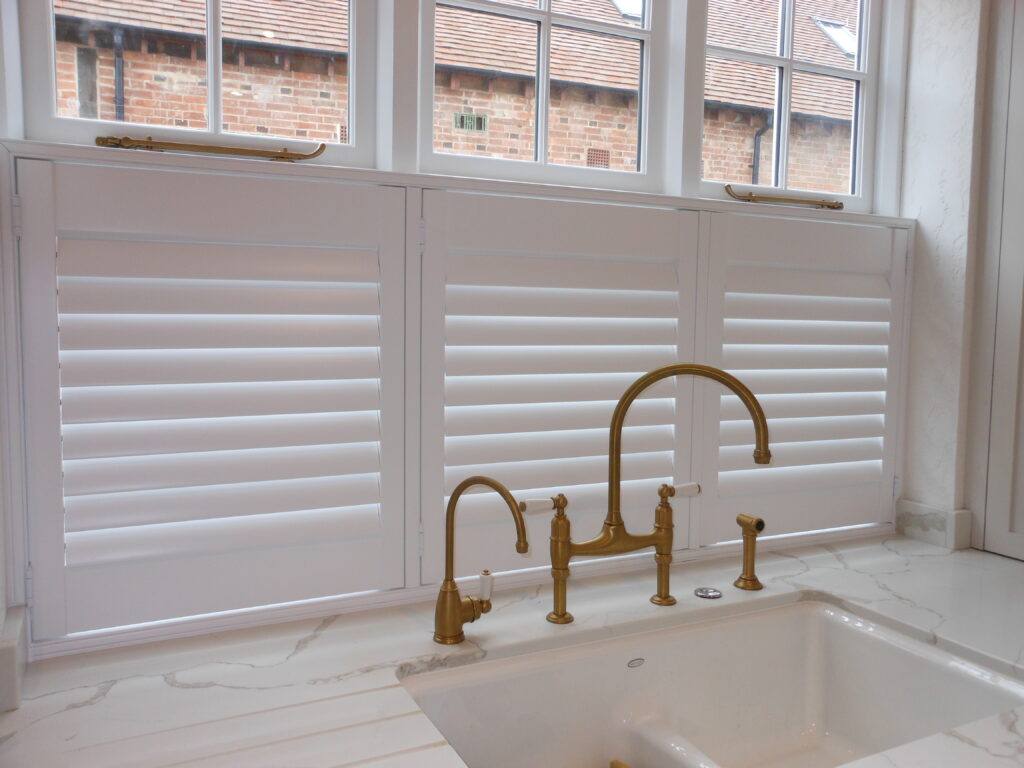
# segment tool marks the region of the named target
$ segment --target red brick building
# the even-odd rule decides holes
[[[60,115],[208,129],[205,0],[56,0],[58,111]],[[348,4],[343,0],[224,0],[222,126],[224,131],[339,142],[348,141]],[[531,160],[535,154],[536,42],[524,25],[458,9],[439,7],[436,18],[434,139],[436,151]],[[641,52],[637,41],[558,28],[552,34],[548,123],[549,163],[636,170]],[[738,182],[771,183],[776,77],[772,69],[714,57],[708,61],[704,113],[704,177]],[[807,76],[794,79],[790,133],[790,187],[848,192],[854,89],[844,81]],[[850,67],[851,57],[828,30],[856,36],[857,0],[814,0],[815,14],[799,12],[794,20],[795,41],[809,60]],[[709,42],[758,50],[771,35],[773,0],[752,0],[742,3],[709,0]],[[588,17],[629,24],[613,0],[560,0]]]

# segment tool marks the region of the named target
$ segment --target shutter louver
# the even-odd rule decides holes
[[[800,244],[824,233],[821,223],[792,222],[780,241],[764,240],[764,221],[715,215],[712,244],[718,316],[710,319],[719,337],[709,349],[712,364],[724,368],[744,382],[758,396],[768,420],[773,459],[769,466],[757,467],[751,459],[755,434],[748,414],[737,397],[716,391],[718,416],[717,484],[710,505],[724,510],[710,523],[714,538],[704,543],[739,537],[721,518],[743,511],[765,517],[770,533],[786,533],[885,520],[885,484],[891,487],[892,461],[887,449],[892,433],[888,420],[893,389],[893,301],[900,296],[902,272],[894,264],[890,231],[871,227],[835,227],[847,237],[846,249],[856,251],[850,258],[811,249],[794,258]],[[817,263],[807,261],[807,254],[821,256]]]
[[[173,245],[137,242],[61,240],[58,255],[58,295],[67,563],[70,567],[263,546],[285,537],[294,542],[352,536],[374,531],[380,512],[379,377],[379,272],[376,252],[293,248]]]
[[[443,500],[467,476],[483,473],[505,483],[518,498],[545,498],[563,491],[570,500],[569,512],[577,537],[595,535],[607,509],[608,429],[615,403],[632,381],[645,372],[677,360],[680,355],[680,258],[674,244],[677,212],[647,210],[643,215],[658,220],[641,251],[602,242],[600,233],[614,227],[621,208],[493,198],[462,217],[445,231],[446,245],[433,251],[443,299],[444,322],[439,341],[443,350]],[[658,485],[675,479],[678,447],[676,383],[664,382],[647,392],[633,407],[624,434],[622,506],[625,517],[638,530],[652,527]],[[469,493],[460,501],[457,570],[460,575],[480,568],[509,569],[545,565],[550,517],[530,518],[531,556],[519,557],[507,543],[508,511],[493,493]],[[528,245],[509,222],[528,223],[543,205],[566,215],[560,228],[543,234],[553,242]],[[471,244],[470,228],[490,226],[487,245]],[[437,577],[441,552],[424,568],[427,581]],[[443,515],[436,518],[443,534]]]

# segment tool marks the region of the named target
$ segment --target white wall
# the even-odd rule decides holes
[[[903,202],[900,214],[919,220],[915,252],[906,424],[906,459],[902,487],[902,497],[948,513],[962,507],[969,350],[969,308],[975,256],[977,166],[981,80],[988,5],[977,0],[913,0],[906,104]]]
[[[0,138],[22,138],[22,107],[20,75],[20,50],[17,19],[17,0],[0,0]]]
[[[13,285],[13,250],[12,223],[10,219],[11,165],[10,153],[0,146],[0,359],[5,367],[11,365],[7,353],[12,343],[15,289]],[[0,633],[3,628],[6,616],[7,600],[7,570],[5,526],[14,495],[13,475],[15,471],[5,450],[12,435],[21,428],[1,420],[0,425]],[[0,381],[0,403],[4,404],[14,393],[10,392],[5,381]]]

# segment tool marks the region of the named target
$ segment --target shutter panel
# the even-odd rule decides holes
[[[752,460],[754,433],[750,418],[739,399],[724,390],[705,385],[705,429],[718,439],[706,440],[703,477],[702,542],[706,544],[739,538],[733,518],[739,511],[764,516],[770,535],[891,520],[895,431],[892,415],[897,401],[899,319],[902,314],[905,235],[899,231],[900,246],[894,246],[894,231],[887,228],[716,214],[712,216],[708,360],[738,377],[758,396],[768,420],[773,458],[770,467],[756,466]]]
[[[384,478],[401,483],[401,344],[383,351],[385,325],[401,334],[402,318],[385,322],[384,296],[393,294],[401,303],[401,237],[384,236],[385,222],[403,216],[400,192],[312,183],[292,188],[294,205],[326,194],[337,207],[329,234],[335,243],[303,241],[306,234],[282,223],[271,242],[237,244],[226,231],[219,242],[189,240],[189,220],[170,215],[151,223],[152,235],[58,230],[56,272],[62,462],[64,603],[43,608],[43,633],[56,634],[403,585],[401,507]],[[271,217],[270,204],[281,181],[235,179],[253,217]],[[167,175],[153,171],[148,189],[157,189]],[[180,232],[169,241],[159,229],[176,225]],[[397,403],[398,412],[384,415],[384,402]],[[114,221],[92,225],[115,233]],[[190,193],[204,201],[202,184]],[[207,199],[210,209],[229,202]]]
[[[439,580],[443,566],[444,509],[451,489],[470,474],[490,475],[509,486],[516,498],[539,498],[565,492],[576,537],[596,535],[607,509],[608,429],[615,404],[628,385],[643,372],[692,355],[694,253],[679,249],[679,242],[695,242],[696,216],[677,211],[428,192],[427,197],[427,248],[424,267],[424,519],[425,527],[424,582]],[[688,408],[677,408],[677,400],[692,391],[685,383],[664,382],[633,405],[624,431],[623,512],[632,530],[650,530],[660,482],[672,482],[688,462]],[[508,510],[493,491],[466,494],[459,503],[456,570],[462,576],[484,568],[507,570],[548,565],[549,515],[527,518],[532,553],[524,557],[513,552],[514,531]],[[677,504],[677,543],[685,547],[687,504]]]

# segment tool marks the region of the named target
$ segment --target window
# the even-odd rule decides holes
[[[123,132],[160,139],[274,147],[313,149],[312,141],[329,143],[322,162],[397,170],[721,198],[723,182],[836,195],[856,211],[871,211],[873,189],[886,189],[886,179],[871,179],[872,168],[895,174],[896,132],[876,129],[875,115],[894,127],[900,124],[901,51],[880,51],[881,32],[892,19],[889,48],[901,47],[901,0],[691,0],[685,3],[644,0],[424,0],[398,3],[380,18],[374,0],[217,0],[136,0],[114,6],[103,0],[22,0],[25,28],[47,45],[26,44],[24,58],[29,138],[91,144],[98,134]],[[376,104],[377,87],[389,97]]]
[[[350,163],[358,157],[373,158],[368,149],[356,154],[351,139],[364,141],[372,148],[370,122],[363,129],[352,124],[356,85],[353,37],[359,3],[348,0],[282,0],[273,4],[228,0],[208,5],[202,0],[139,0],[114,6],[103,0],[53,0],[23,7],[29,27],[49,29],[53,47],[48,61],[44,50],[27,54],[26,73],[35,80],[42,76],[37,70],[51,74],[57,92],[28,88],[30,135],[37,138],[89,141],[102,132],[124,131],[121,127],[98,125],[90,120],[145,126],[155,137],[194,141],[196,137],[181,138],[180,129],[222,136],[216,143],[239,143],[239,136],[251,137],[249,143],[265,139],[280,148],[282,139],[323,142],[333,146],[332,158]],[[362,46],[372,50],[372,26],[363,24],[371,34]],[[176,128],[180,136],[158,134]],[[55,96],[53,103],[46,104],[47,91]]]
[[[590,179],[591,185],[640,186],[627,181],[594,181],[594,169],[576,176],[569,168],[603,169],[633,174],[644,173],[650,145],[645,129],[649,85],[647,73],[653,34],[652,7],[643,0],[537,0],[466,2],[459,0],[439,0],[424,7],[432,13],[432,34],[424,39],[425,65],[433,74],[423,94],[424,124],[432,127],[421,148],[427,170],[546,180]],[[467,114],[486,124],[486,130],[466,126]]]
[[[858,158],[863,150],[866,108],[872,88],[863,30],[866,4],[863,0],[708,0],[702,159],[702,177],[708,180],[848,195],[859,194],[863,182],[859,177]]]

